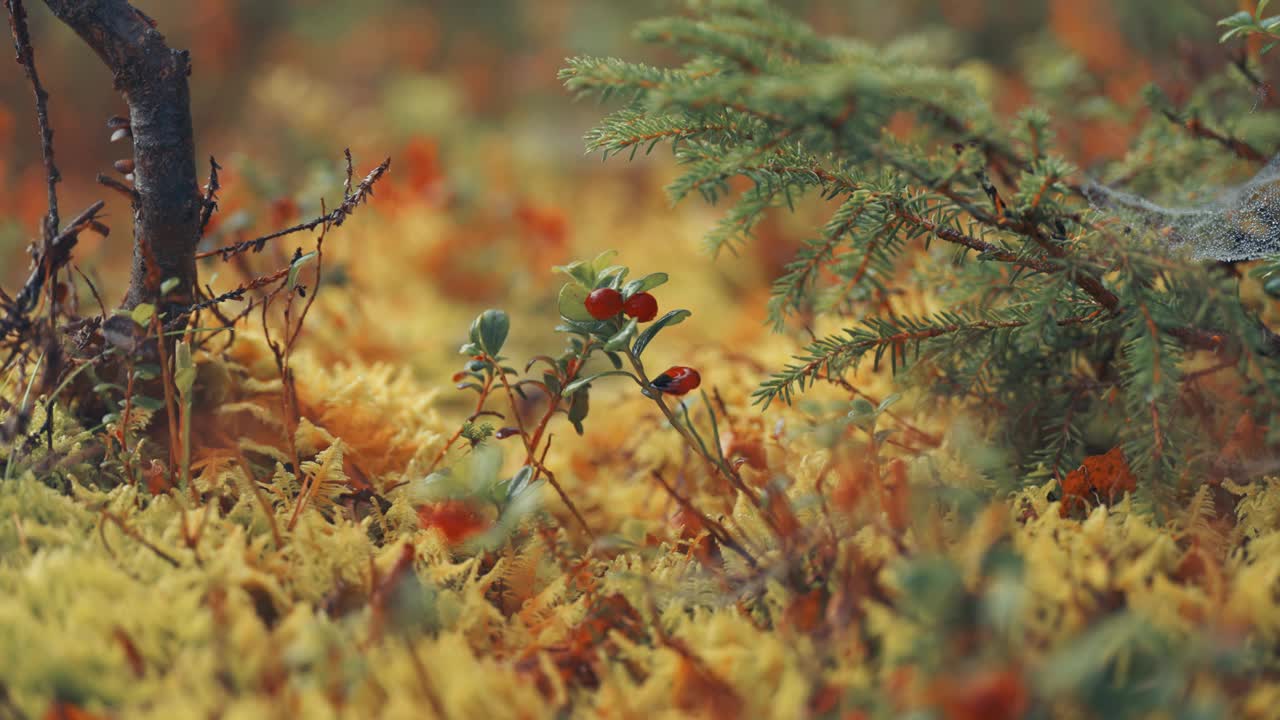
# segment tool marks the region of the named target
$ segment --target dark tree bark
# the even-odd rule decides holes
[[[134,151],[134,244],[130,285],[123,305],[127,308],[156,300],[162,282],[175,277],[179,284],[163,299],[166,306],[187,306],[194,301],[197,277],[195,250],[199,240],[202,200],[198,189],[188,83],[190,64],[188,52],[170,49],[150,19],[124,0],[43,0],[53,14],[77,33],[98,55],[113,74],[116,88],[128,103]]]

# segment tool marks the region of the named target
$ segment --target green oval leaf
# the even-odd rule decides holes
[[[669,312],[649,327],[637,338],[633,347],[633,353],[638,357],[640,356],[659,331],[667,327],[678,324],[692,315],[691,311],[683,309],[677,309]]]
[[[583,261],[576,261],[564,266],[556,266],[552,269],[567,275],[578,283],[584,286],[591,286],[594,282],[595,276],[595,272],[591,265]]]
[[[503,500],[509,502],[524,492],[529,488],[530,482],[534,474],[534,468],[529,465],[524,465],[520,469],[506,485],[506,492]]]
[[[147,381],[155,379],[161,376],[162,370],[158,364],[150,363],[140,363],[134,366],[134,375],[136,379]]]
[[[549,373],[543,373],[543,382],[549,393],[554,394],[560,390],[560,379],[555,374]]]
[[[591,264],[594,276],[597,276],[612,263],[613,259],[617,257],[618,251],[611,249],[599,253],[593,260]]]
[[[184,341],[178,341],[175,345],[175,363],[174,384],[179,393],[184,397],[190,397],[197,373],[191,353],[190,345]]]
[[[174,383],[179,395],[185,398],[189,398],[191,394],[197,376],[197,372],[195,368],[184,368],[174,373]]]
[[[1239,11],[1227,17],[1220,19],[1216,25],[1226,27],[1245,27],[1253,25],[1255,20],[1252,14],[1246,11]]]
[[[291,289],[296,286],[299,273],[303,267],[317,258],[317,251],[312,251],[299,257],[291,263],[287,277],[287,287]]]
[[[139,326],[146,326],[155,314],[155,306],[149,303],[140,303],[130,311],[130,318]]]
[[[620,265],[614,265],[605,268],[598,273],[594,285],[596,288],[605,287],[619,288],[629,271],[628,267]]]
[[[570,406],[568,413],[569,419],[573,425],[576,432],[580,435],[584,434],[583,420],[587,417],[589,410],[589,392],[582,391],[574,394]]]
[[[476,343],[491,357],[496,358],[499,354],[508,336],[510,325],[509,316],[503,310],[487,309],[472,324],[471,335],[472,341]]]
[[[626,284],[622,291],[624,299],[630,298],[633,295],[642,292],[646,292],[660,286],[668,281],[669,277],[667,273],[658,272],[650,274]]]
[[[618,370],[599,372],[598,373],[578,379],[566,385],[562,394],[566,396],[574,393],[589,384],[600,378],[610,376],[627,376],[639,383],[639,380],[631,373],[627,371]]]
[[[567,283],[561,288],[558,301],[558,309],[561,316],[566,319],[577,322],[590,323],[596,322],[595,318],[590,315],[585,306],[586,299],[590,291],[585,286],[574,283]]]
[[[623,349],[627,346],[634,335],[638,327],[638,320],[635,318],[631,318],[622,329],[615,334],[605,343],[604,348],[607,351],[614,351]]]
[[[893,393],[883,399],[876,408],[877,412],[883,412],[902,398],[900,393]]]
[[[1264,292],[1274,298],[1280,298],[1280,274],[1277,275],[1266,280],[1263,286]]]
[[[157,411],[164,407],[164,401],[147,396],[136,395],[131,398],[131,404],[136,407],[151,411]]]

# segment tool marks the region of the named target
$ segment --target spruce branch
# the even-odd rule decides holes
[[[1175,411],[1185,383],[1180,367],[1193,352],[1214,353],[1219,366],[1237,368],[1240,382],[1260,384],[1273,402],[1280,397],[1280,371],[1269,358],[1280,354],[1280,338],[1240,302],[1238,284],[1170,251],[1156,229],[1106,215],[1073,163],[1057,153],[1053,129],[1072,108],[1023,111],[1010,131],[967,81],[903,45],[877,49],[850,39],[823,39],[764,0],[688,0],[686,14],[642,25],[640,38],[681,51],[688,60],[670,69],[606,59],[575,59],[562,74],[570,91],[627,103],[587,136],[589,149],[633,157],[667,143],[682,172],[667,190],[674,202],[696,195],[708,202],[732,201],[707,237],[708,249],[738,251],[767,214],[804,198],[831,203],[826,216],[773,283],[768,319],[781,331],[791,316],[883,315],[813,342],[755,393],[758,405],[790,399],[819,378],[837,379],[864,358],[887,359],[895,372],[910,360],[932,392],[965,398],[1001,428],[1023,462],[1038,463],[1054,476],[1084,454],[1084,427],[1099,423],[1119,403],[1135,423],[1123,433],[1125,455],[1156,475],[1180,460],[1187,424]],[[1176,152],[1161,158],[1156,140],[1176,138],[1156,113],[1125,176],[1132,183],[1157,165],[1167,174],[1183,172]],[[906,318],[893,309],[894,280],[908,271],[951,311]],[[1181,123],[1184,129],[1225,149],[1226,160],[1256,161],[1263,153],[1205,125]],[[889,126],[904,115],[915,122],[906,134]],[[951,263],[929,249],[952,247]]]
[[[1269,158],[1247,142],[1233,136],[1223,134],[1207,126],[1199,117],[1193,116],[1184,119],[1180,117],[1171,110],[1166,108],[1161,112],[1171,123],[1186,130],[1193,137],[1214,142],[1225,148],[1243,160],[1259,164],[1265,164]]]
[[[1025,320],[1004,320],[993,318],[978,318],[955,312],[943,312],[932,316],[918,318],[900,317],[867,320],[864,328],[846,330],[841,334],[821,338],[808,346],[804,354],[796,357],[797,361],[771,376],[753,395],[754,402],[767,408],[776,398],[789,403],[794,390],[803,390],[824,377],[839,377],[852,368],[869,352],[878,366],[887,352],[894,369],[907,364],[910,349],[918,353],[921,343],[945,336],[958,336],[957,341],[977,334],[1020,328],[1027,324]]]

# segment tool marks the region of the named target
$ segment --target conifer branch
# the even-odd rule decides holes
[[[687,54],[686,64],[670,69],[589,57],[572,61],[562,75],[570,91],[627,103],[587,136],[589,149],[634,156],[668,142],[683,172],[667,189],[674,201],[694,195],[718,203],[739,188],[735,180],[750,181],[707,236],[708,248],[738,250],[767,212],[813,197],[836,204],[813,238],[805,240],[774,284],[768,317],[779,331],[793,313],[867,312],[871,297],[890,315],[815,341],[758,390],[758,404],[790,399],[819,377],[837,377],[865,357],[888,358],[895,370],[924,345],[938,392],[971,397],[1004,420],[1041,429],[1022,441],[1023,459],[1036,458],[1055,467],[1081,453],[1082,424],[1094,422],[1106,404],[1080,401],[1077,368],[1090,366],[1100,387],[1125,386],[1126,413],[1144,419],[1126,432],[1125,452],[1153,474],[1168,464],[1180,437],[1173,404],[1180,391],[1180,364],[1190,351],[1212,352],[1243,367],[1268,367],[1253,360],[1280,354],[1280,338],[1240,305],[1236,292],[1195,264],[1164,250],[1157,232],[1104,216],[1073,165],[1055,152],[1054,119],[1042,111],[1024,111],[1011,134],[985,101],[954,73],[908,52],[819,37],[763,0],[691,0],[685,15],[644,24],[640,37]],[[886,285],[906,267],[936,285],[954,310],[915,319],[894,315]],[[1266,160],[1257,149],[1193,121],[1184,128],[1247,161]],[[945,243],[957,250],[950,265],[916,249],[915,239]],[[909,140],[885,131],[891,118],[907,114],[918,122]],[[982,335],[1000,339],[976,353],[963,341]],[[1267,370],[1265,384],[1280,398],[1280,370]],[[1023,391],[1028,382],[1045,389],[1031,398]],[[960,262],[971,251],[980,262]]]
[[[1162,114],[1172,123],[1184,129],[1193,137],[1217,143],[1231,152],[1241,159],[1260,164],[1265,164],[1268,160],[1267,156],[1245,141],[1238,138],[1220,133],[1207,126],[1197,117],[1193,116],[1183,120],[1176,115],[1170,109],[1165,109]]]
[[[843,334],[820,339],[811,344],[803,355],[796,357],[797,362],[770,377],[753,395],[755,403],[768,407],[777,398],[789,403],[794,389],[802,390],[825,376],[839,377],[868,353],[872,353],[877,365],[887,351],[894,369],[907,363],[909,348],[917,350],[922,342],[941,337],[958,334],[967,336],[994,331],[1018,329],[1027,324],[1024,320],[975,319],[958,313],[940,313],[936,316],[924,318],[898,318],[867,320],[865,329],[846,330]]]

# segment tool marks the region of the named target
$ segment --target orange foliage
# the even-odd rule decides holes
[[[1120,31],[1109,2],[1105,0],[1053,0],[1050,4],[1050,22],[1053,32],[1061,43],[1084,59],[1090,70],[1103,73],[1123,69],[1134,70],[1132,53]]]
[[[400,554],[385,575],[381,575],[371,561],[371,583],[370,606],[372,611],[371,626],[371,636],[379,638],[388,620],[388,615],[393,609],[391,605],[396,591],[407,578],[415,572],[413,567],[416,557],[416,551],[412,544],[406,543],[401,547]]]
[[[458,543],[483,531],[490,525],[488,519],[469,502],[460,500],[451,500],[422,506],[416,509],[422,528],[439,530],[449,543]]]
[[[905,141],[909,139],[919,126],[919,120],[914,114],[904,111],[897,111],[890,117],[886,123],[885,128],[888,133],[897,139]]]
[[[920,674],[915,666],[906,665],[896,668],[889,673],[885,686],[885,690],[888,696],[893,699],[895,705],[903,715],[908,708],[914,707],[919,701],[919,678]]]
[[[732,686],[690,655],[682,653],[672,690],[675,706],[686,713],[699,712],[714,720],[735,720],[744,716],[744,702]]]
[[[1243,413],[1236,423],[1231,434],[1219,453],[1218,462],[1229,466],[1244,463],[1251,457],[1257,458],[1259,453],[1265,447],[1267,427],[1258,424],[1250,413]]]
[[[171,487],[171,483],[169,482],[167,469],[158,459],[152,459],[150,463],[143,471],[143,476],[148,492],[152,495],[159,495],[167,493]]]
[[[15,119],[13,113],[0,107],[0,147],[7,146],[12,142],[13,135],[15,127]]]
[[[646,636],[644,622],[639,613],[622,594],[613,594],[597,601],[582,622],[570,630],[568,637],[564,642],[549,648],[529,648],[516,663],[517,670],[530,676],[540,693],[549,698],[554,694],[554,688],[539,659],[545,653],[551,664],[565,686],[595,688],[599,686],[596,664],[600,655],[613,656],[618,646],[609,636],[609,632],[618,632],[633,642],[643,642]]]
[[[399,468],[404,468],[419,449],[410,439],[397,437],[398,428],[388,424],[381,410],[367,406],[340,405],[328,399],[301,397],[299,401],[300,414],[337,437],[341,437],[350,449],[350,457],[361,466],[353,473],[350,464],[344,467],[356,488],[369,477],[380,477]]]
[[[1075,510],[1086,510],[1092,504],[1100,502],[1110,504],[1127,492],[1136,491],[1136,481],[1121,450],[1118,446],[1104,454],[1086,457],[1081,467],[1068,474],[1061,482],[1063,498],[1059,513],[1064,517]]]
[[[1191,546],[1179,561],[1174,570],[1172,577],[1188,584],[1203,584],[1208,579],[1220,581],[1221,574],[1215,560],[1194,541]]]
[[[135,677],[143,677],[146,673],[146,665],[145,660],[140,651],[127,632],[121,627],[117,626],[113,631],[112,635],[121,649],[131,670]]]
[[[54,701],[43,716],[43,720],[105,720],[107,716],[89,712],[72,703],[61,701]]]
[[[776,486],[767,488],[762,499],[768,512],[770,524],[784,540],[796,540],[795,534],[800,530],[800,523],[785,492]]]
[[[1022,676],[1014,669],[984,671],[958,679],[948,675],[935,681],[929,693],[935,706],[939,708],[946,720],[1016,720],[1025,714],[1029,706],[1029,691]]]
[[[808,705],[808,710],[814,716],[825,716],[835,712],[839,708],[841,697],[841,692],[839,688],[833,685],[822,685],[811,695]]]
[[[882,508],[888,517],[890,525],[893,529],[900,532],[905,530],[910,520],[910,490],[907,478],[905,462],[899,458],[894,458],[889,463],[887,476],[883,480]]]
[[[535,241],[561,250],[565,245],[568,231],[568,221],[563,210],[553,206],[538,206],[526,202],[517,207],[515,215],[527,237]]]
[[[949,0],[940,4],[940,10],[949,25],[971,31],[980,29],[988,19],[988,4],[982,0]]]
[[[445,171],[439,156],[439,146],[436,140],[423,137],[416,137],[409,141],[396,158],[399,168],[403,168],[399,175],[403,179],[400,185],[424,199],[440,200],[443,196],[443,186],[446,178]]]
[[[1113,158],[1123,155],[1129,145],[1133,132],[1130,127],[1119,122],[1110,120],[1091,120],[1079,122],[1073,129],[1073,133],[1077,140],[1081,157],[1088,159]]]
[[[484,302],[500,297],[505,289],[500,277],[492,272],[489,259],[501,254],[500,250],[492,247],[497,232],[492,228],[473,226],[453,230],[449,237],[438,243],[421,258],[421,270],[433,279],[436,289],[452,299],[467,302]]]
[[[680,541],[675,544],[678,552],[686,552],[706,565],[710,565],[720,559],[720,549],[717,542],[707,531],[705,524],[697,514],[681,508],[670,518],[670,525],[675,532]]]
[[[509,253],[518,253],[520,257],[517,267],[546,279],[552,278],[551,267],[562,261],[567,251],[570,225],[564,211],[560,207],[535,204],[521,200],[512,212],[491,207],[465,225],[453,228],[447,238],[432,247],[419,258],[420,271],[434,279],[436,288],[453,299],[470,302],[485,302],[501,297],[510,290],[509,278],[493,271],[492,258]]]
[[[870,468],[864,464],[858,464],[847,474],[840,476],[832,495],[832,502],[836,508],[846,513],[853,513],[861,501],[866,488],[870,486]]]
[[[191,29],[199,29],[187,35],[192,43],[193,56],[200,58],[202,73],[225,73],[233,69],[236,60],[241,54],[242,39],[238,5],[234,3],[196,3],[189,6]]]
[[[1054,34],[1063,45],[1083,58],[1090,72],[1100,76],[1106,96],[1119,103],[1129,103],[1153,75],[1148,63],[1133,51],[1120,31],[1110,3],[1105,0],[1052,0],[1050,23]],[[1118,156],[1124,152],[1134,134],[1133,127],[1112,121],[1086,121],[1070,129],[1069,135],[1076,137],[1082,161]]]
[[[295,221],[299,216],[300,210],[297,204],[292,198],[286,197],[282,197],[275,200],[270,204],[268,215],[272,227],[285,227]]]
[[[828,596],[826,591],[822,588],[817,588],[795,598],[784,612],[783,619],[784,624],[802,633],[811,633],[819,629],[824,619]]]
[[[521,249],[526,254],[526,266],[549,276],[551,267],[557,264],[567,254],[570,226],[566,213],[560,207],[547,205],[536,205],[526,201],[521,203],[514,212],[514,216],[519,226],[522,239]]]
[[[745,465],[754,470],[763,471],[768,469],[768,462],[758,422],[751,433],[741,433],[731,430],[721,434],[721,444],[724,456],[732,462],[735,468]]]

